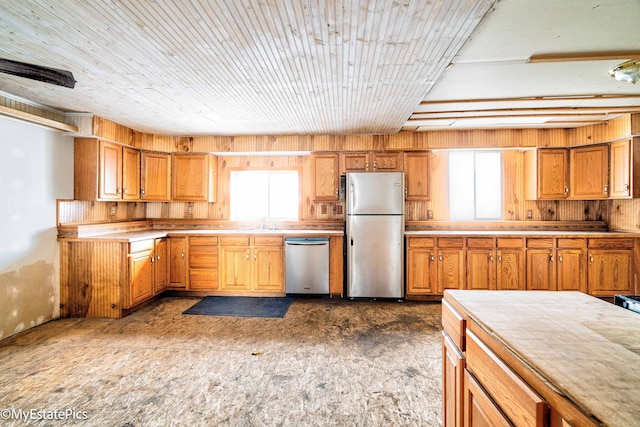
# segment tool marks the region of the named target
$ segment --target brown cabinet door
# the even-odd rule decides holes
[[[186,238],[182,237],[171,237],[168,239],[169,265],[169,286],[172,288],[186,288]]]
[[[246,291],[251,289],[251,282],[252,276],[251,272],[252,260],[252,253],[250,247],[220,246],[220,269],[219,273],[221,290],[240,291]]]
[[[430,189],[429,180],[431,164],[431,152],[423,152],[419,153],[405,153],[404,158],[404,162],[406,193],[406,201],[415,201],[419,200],[426,201],[430,200]]]
[[[214,160],[210,154],[174,154],[172,164],[172,190],[173,200],[184,201],[200,201],[215,202],[215,170],[212,170],[215,164]]]
[[[481,290],[479,289],[496,289],[496,285],[495,274],[496,270],[495,263],[495,250],[479,249],[468,249],[466,255],[467,277],[465,289]]]
[[[314,155],[314,200],[323,201],[337,201],[339,197],[338,153],[321,153]]]
[[[285,291],[284,272],[284,263],[283,248],[275,246],[267,246],[263,247],[254,247],[252,256],[254,276],[253,277],[253,289],[257,291]]]
[[[435,276],[436,272],[435,265],[435,256],[433,248],[409,248],[407,252],[407,295],[421,295],[432,294],[436,292],[435,286],[436,284]]]
[[[529,248],[527,251],[527,290],[556,290],[555,277],[555,262],[553,249],[542,248],[538,249]]]
[[[522,249],[500,249],[497,251],[496,270],[496,290],[525,290],[524,264],[524,253]]]
[[[538,199],[562,199],[568,196],[567,179],[569,171],[568,152],[564,149],[542,149],[538,151],[538,169],[537,173],[538,189]]]
[[[464,417],[464,427],[512,427],[511,422],[503,414],[474,377],[465,368],[464,373]]]
[[[631,141],[629,140],[615,142],[610,144],[610,192],[609,196],[613,198],[627,198],[631,196]]]
[[[141,164],[141,199],[148,201],[167,201],[171,200],[171,162],[169,154],[143,152]]]
[[[168,254],[169,253],[167,240],[165,237],[160,239],[156,239],[154,245],[154,270],[155,292],[156,294],[166,290],[169,284],[169,262],[170,260]]]
[[[366,172],[370,171],[369,152],[355,152],[353,153],[340,153],[340,173],[345,174],[351,172]]]
[[[587,287],[590,294],[599,297],[612,297],[616,294],[624,294],[632,293],[632,280],[633,250],[627,249],[594,249],[588,251]]]
[[[578,199],[601,199],[609,197],[608,184],[609,173],[608,168],[608,145],[604,144],[580,147],[571,149],[571,172],[570,197]]]
[[[402,171],[403,169],[402,153],[398,152],[375,152],[371,154],[372,160],[372,167],[373,171]]]
[[[583,250],[579,249],[557,249],[556,279],[557,291],[578,291],[587,293],[585,269],[585,254]]]
[[[443,427],[463,427],[463,421],[464,378],[465,359],[461,352],[455,345],[449,336],[443,332],[442,358],[443,362],[442,366],[443,374],[442,378],[443,386]]]
[[[438,285],[437,289],[438,293],[442,293],[447,289],[464,289],[465,270],[464,266],[465,260],[463,249],[438,249],[437,256],[437,281]]]
[[[140,178],[141,154],[138,149],[127,147],[122,147],[122,200],[140,200]]]
[[[152,255],[152,251],[144,251],[131,254],[129,258],[129,276],[130,296],[127,309],[153,296],[154,291]]]
[[[99,194],[99,198],[103,200],[120,200],[122,197],[122,147],[123,146],[100,140],[100,165]]]

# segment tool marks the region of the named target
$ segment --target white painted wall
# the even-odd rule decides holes
[[[59,316],[59,247],[56,237],[56,198],[73,198],[73,138],[62,133],[0,116],[0,240],[0,339],[4,338]]]

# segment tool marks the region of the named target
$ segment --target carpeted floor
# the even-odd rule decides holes
[[[441,426],[441,394],[440,303],[351,301],[334,299],[296,299],[282,319],[199,316],[182,315],[183,311],[195,303],[196,298],[164,298],[123,319],[65,319],[54,321],[0,342],[0,425],[195,426]],[[14,416],[34,410],[35,418],[53,416],[51,411],[67,411],[64,421],[48,420],[11,421]]]

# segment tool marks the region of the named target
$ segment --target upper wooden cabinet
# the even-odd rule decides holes
[[[608,183],[609,177],[609,146],[606,144],[594,144],[570,149],[570,198],[577,199],[603,199],[609,197]]]
[[[368,172],[403,171],[402,152],[347,152],[345,153],[340,153],[340,174],[345,174],[351,172]]]
[[[181,154],[173,154],[171,175],[173,200],[180,201],[192,201],[215,202],[217,194],[217,157],[211,154]]]
[[[147,201],[167,201],[171,200],[171,159],[170,154],[153,152],[142,152],[141,161],[141,182],[140,199]]]
[[[74,199],[81,200],[116,201],[127,200],[140,200],[140,150],[130,147],[93,138],[75,138],[74,149]]]
[[[609,180],[609,194],[610,198],[640,198],[640,172],[638,163],[640,162],[640,138],[636,137],[635,138],[612,142],[610,145],[610,151],[609,155],[610,163],[609,167],[610,171]]]
[[[529,200],[548,199],[566,199],[569,195],[569,159],[568,150],[563,148],[541,148],[524,151],[524,159],[525,199]]]
[[[339,201],[339,176],[338,172],[339,166],[339,160],[338,153],[314,153],[313,158],[314,196],[313,199],[319,201]]]
[[[430,200],[430,181],[429,179],[431,171],[431,152],[413,152],[404,154],[405,187],[406,195],[405,200],[410,201],[422,200],[426,201]]]

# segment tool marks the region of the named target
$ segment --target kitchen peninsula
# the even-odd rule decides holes
[[[443,303],[443,361],[444,425],[627,426],[635,426],[640,418],[640,373],[635,367],[640,366],[640,316],[594,297],[574,292],[515,292],[445,291]]]

